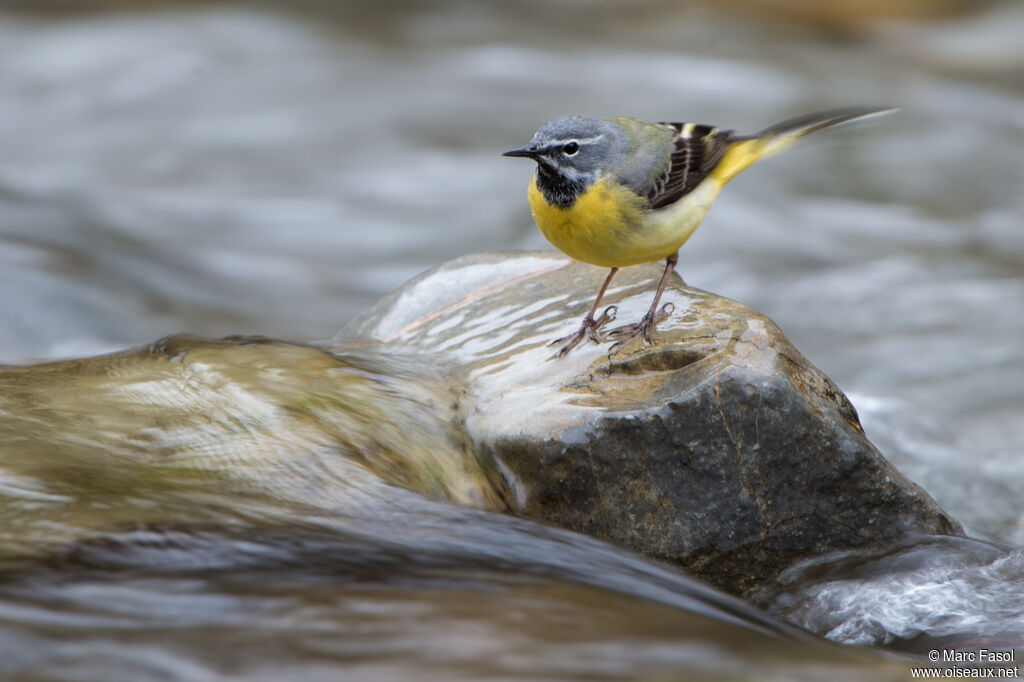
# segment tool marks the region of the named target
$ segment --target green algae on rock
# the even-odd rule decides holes
[[[437,369],[424,373],[410,357],[388,359],[388,373],[374,370],[382,355],[361,361],[357,351],[344,358],[314,347],[254,338],[204,339],[177,335],[144,347],[103,356],[0,369],[0,472],[0,514],[10,522],[0,525],[0,558],[26,557],[99,531],[148,524],[199,524],[244,517],[246,523],[290,517],[299,510],[344,512],[388,498],[388,483],[440,499],[483,508],[503,508],[448,411],[450,382],[439,379]]]

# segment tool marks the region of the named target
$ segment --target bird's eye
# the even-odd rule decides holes
[[[579,151],[579,146],[577,142],[573,141],[568,143],[563,146],[562,151],[565,155],[570,156],[574,155]]]

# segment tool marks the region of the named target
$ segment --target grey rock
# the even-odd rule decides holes
[[[511,512],[595,536],[675,564],[732,593],[749,596],[795,562],[834,550],[885,548],[910,533],[962,535],[962,527],[922,490],[891,466],[865,436],[853,407],[836,385],[802,356],[770,319],[730,300],[672,281],[663,299],[676,309],[657,329],[653,347],[638,340],[613,353],[607,344],[585,344],[559,360],[545,342],[574,330],[607,272],[548,253],[485,254],[459,259],[417,278],[354,320],[336,342],[369,341],[429,354],[453,376],[464,376],[457,400],[478,459]],[[659,264],[623,269],[614,282],[605,302],[618,306],[618,321],[636,321],[647,307],[662,268]]]

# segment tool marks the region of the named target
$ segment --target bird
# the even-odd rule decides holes
[[[833,126],[892,112],[895,108],[857,106],[818,112],[784,120],[752,135],[740,136],[715,126],[681,122],[655,122],[629,117],[603,119],[579,115],[565,116],[548,121],[537,130],[528,145],[504,152],[502,156],[531,158],[538,165],[527,190],[532,216],[547,241],[572,259],[610,269],[591,308],[576,332],[552,341],[549,346],[561,346],[557,357],[563,357],[584,340],[600,343],[599,330],[615,317],[616,307],[611,305],[598,317],[594,317],[615,273],[622,267],[664,260],[666,265],[649,310],[638,322],[609,331],[613,350],[641,336],[646,344],[653,343],[651,331],[672,312],[671,304],[658,308],[664,289],[678,262],[678,251],[700,225],[723,186],[756,161],[779,152],[801,137]]]

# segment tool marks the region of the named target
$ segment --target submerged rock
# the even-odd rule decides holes
[[[735,594],[750,594],[795,561],[834,550],[887,547],[908,533],[962,534],[962,528],[922,490],[895,470],[866,438],[851,404],[837,387],[794,348],[770,319],[730,300],[672,281],[663,299],[676,307],[670,318],[658,326],[653,347],[635,341],[614,353],[608,344],[586,344],[559,360],[546,343],[575,329],[607,272],[550,254],[482,255],[462,258],[417,278],[353,321],[340,338],[374,340],[395,348],[436,353],[438,362],[465,375],[459,409],[481,462],[512,512],[596,536],[677,565]],[[617,305],[619,322],[636,321],[647,307],[662,267],[656,264],[620,271],[604,303]]]
[[[395,485],[434,498],[486,509],[505,508],[501,499],[492,491],[445,399],[452,384],[435,370],[425,372],[408,358],[362,357],[356,352],[341,357],[315,347],[244,336],[218,340],[176,335],[143,347],[103,356],[0,369],[0,569],[13,559],[34,557],[108,531],[139,527],[204,527],[295,523],[297,518],[327,513],[333,518],[385,513],[395,496]]]

